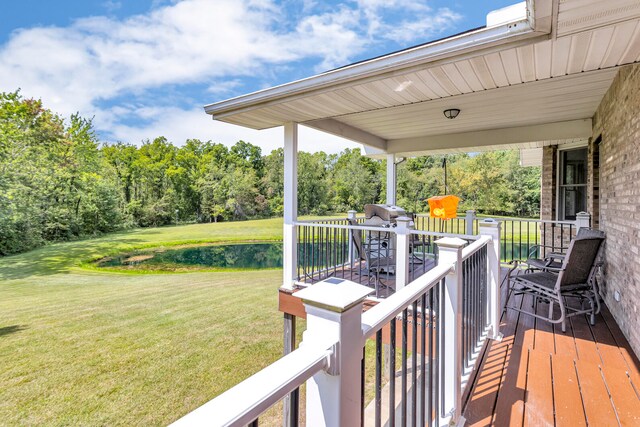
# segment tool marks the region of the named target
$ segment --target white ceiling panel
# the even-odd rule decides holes
[[[614,69],[534,82],[527,85],[518,85],[462,95],[454,97],[366,112],[357,113],[335,118],[337,120],[389,140],[403,138],[495,128],[506,125],[526,125],[591,117],[616,73]],[[461,109],[460,115],[454,120],[446,119],[443,114],[444,109],[453,107]]]
[[[473,72],[482,84],[483,89],[493,89],[497,87],[496,82],[494,81],[484,56],[474,58],[470,59],[469,62],[472,66]]]
[[[537,80],[541,80],[546,79],[551,77],[552,44],[551,40],[539,43],[534,46],[535,54],[535,74]]]

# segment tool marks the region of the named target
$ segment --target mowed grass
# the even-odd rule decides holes
[[[78,267],[83,261],[116,252],[140,247],[211,241],[277,240],[281,238],[282,219],[197,225],[139,230],[111,235],[103,238],[53,245],[20,255],[0,259],[0,425],[165,425],[194,409],[279,358],[282,352],[282,316],[277,309],[277,289],[281,283],[281,270],[202,273],[134,275],[85,270]]]

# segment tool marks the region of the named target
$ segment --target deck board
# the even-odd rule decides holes
[[[617,418],[615,413],[598,365],[578,359],[575,362],[586,417],[589,425],[600,426],[618,425]]]
[[[511,344],[509,349],[501,387],[499,391],[495,408],[494,425],[501,426],[522,426],[524,421],[524,406],[527,376],[526,369],[528,362],[528,349],[534,345],[534,318],[520,313],[517,317],[518,321],[513,329],[513,334],[509,335],[504,334],[503,340],[511,338]],[[521,302],[520,307],[530,306],[532,302],[531,296],[523,296]],[[507,316],[514,310],[507,310],[503,316]]]
[[[535,319],[535,325],[534,350],[548,354],[555,353],[555,344],[553,323],[540,319]],[[536,314],[544,316],[548,316],[548,304],[536,303]]]
[[[529,362],[527,370],[528,374],[527,379],[524,426],[554,426],[554,415],[553,400],[548,397],[553,395],[552,387],[551,355],[545,351],[529,349]]]
[[[612,335],[619,350],[625,361],[625,369],[627,369],[630,377],[635,385],[635,389],[640,393],[640,361],[631,348],[629,343],[626,339],[609,310],[603,310],[600,315],[606,324]]]
[[[475,421],[469,425],[478,427],[491,425],[493,420],[495,407],[499,390],[504,377],[504,373],[510,350],[513,343],[516,328],[518,321],[519,313],[515,311],[510,310],[502,316],[501,323],[501,331],[503,334],[503,340],[495,344],[489,350],[485,352],[483,359],[479,367],[479,374],[476,380],[475,387],[475,393],[469,397],[467,408],[467,416]],[[517,296],[514,300],[516,304],[521,304],[522,300],[522,296]]]
[[[583,404],[575,368],[573,355],[557,355],[552,357],[553,394],[554,398],[555,416],[556,426],[561,427],[579,427],[587,425],[585,417]]]
[[[570,318],[574,336],[578,357],[578,359],[596,364],[602,363],[602,361],[587,318],[583,315],[579,315]]]
[[[640,425],[640,412],[638,409],[640,406],[640,400],[634,390],[626,371],[607,365],[602,365],[602,373],[607,389],[611,396],[611,400],[618,416],[621,426],[636,426]]]
[[[566,332],[562,332],[560,324],[554,325],[529,315],[510,310],[503,314],[501,328],[504,338],[502,342],[492,342],[488,345],[467,402],[464,414],[469,426],[518,426],[522,425],[597,426],[640,425],[640,363],[606,306],[602,306],[602,313],[596,316],[596,325],[590,325],[588,316],[578,315],[568,319]],[[532,308],[530,297],[521,298],[522,308],[534,310],[545,315],[549,305],[543,304]]]

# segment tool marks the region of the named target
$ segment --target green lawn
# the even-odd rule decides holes
[[[1,425],[166,425],[279,358],[282,350],[282,316],[277,310],[277,289],[281,283],[281,270],[263,271],[140,275],[84,270],[78,266],[85,260],[132,248],[207,241],[272,240],[281,238],[282,219],[147,229],[115,234],[104,238],[52,245],[24,254],[0,259],[0,415]]]

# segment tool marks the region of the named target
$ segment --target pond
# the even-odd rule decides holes
[[[242,244],[226,244],[183,247],[171,249],[156,249],[136,251],[102,259],[96,262],[96,266],[128,270],[157,270],[164,271],[210,269],[265,269],[282,267],[282,243],[246,243]]]

